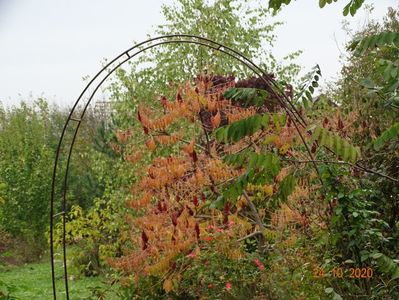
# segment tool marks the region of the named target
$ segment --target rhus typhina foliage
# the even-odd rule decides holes
[[[315,180],[316,175],[305,166],[295,167],[288,161],[297,155],[304,158],[303,143],[297,132],[311,139],[305,128],[295,128],[292,120],[288,118],[267,82],[273,79],[272,75],[239,81],[232,77],[200,75],[191,82],[187,82],[178,89],[175,100],[160,96],[158,110],[142,105],[137,108],[137,116],[144,138],[142,147],[125,158],[135,164],[140,158],[149,157],[148,164],[143,170],[141,178],[131,187],[132,197],[127,203],[133,213],[127,218],[131,228],[130,233],[132,246],[126,249],[123,257],[109,261],[112,266],[121,270],[137,279],[154,276],[162,279],[164,291],[179,293],[178,283],[195,258],[204,252],[216,250],[228,260],[242,261],[254,255],[263,255],[270,250],[269,238],[274,236],[274,229],[288,223],[293,229],[303,231],[310,226],[309,211],[298,208],[305,205],[305,197],[309,192],[308,182]],[[118,132],[120,142],[127,143],[132,132]],[[303,173],[298,185],[293,172]],[[302,199],[292,207],[289,198]]]

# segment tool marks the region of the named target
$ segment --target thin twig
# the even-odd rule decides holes
[[[211,156],[211,152],[210,143],[209,136],[207,132],[203,126],[203,129],[205,134],[207,146],[207,151],[209,155],[210,156]]]
[[[360,169],[368,173],[371,173],[390,180],[394,182],[399,182],[399,179],[394,178],[390,176],[367,168],[358,164],[359,163],[355,164],[343,161],[339,161],[319,160],[300,160],[286,159],[282,159],[283,161],[287,161],[297,163],[312,163],[333,164],[346,165],[355,168]]]
[[[306,150],[312,162],[318,176],[319,180],[323,186],[323,180],[321,176],[319,171],[315,162],[313,162],[314,160],[313,156],[304,138],[297,125],[295,120],[292,117],[291,120],[295,127]],[[289,115],[288,117],[290,117]]]
[[[162,132],[157,132],[151,135],[154,136],[162,136],[166,135],[167,136],[171,136],[171,134],[165,131],[160,131]],[[195,143],[195,146],[203,150],[203,151],[207,151],[207,149],[199,144],[197,143]],[[178,140],[187,144],[190,144],[191,142],[181,138],[178,138]]]
[[[256,222],[262,232],[264,231],[265,228],[261,220],[255,205],[253,203],[250,199],[246,191],[244,189],[243,194],[247,202],[251,209],[254,216]],[[262,234],[263,237],[263,232]]]
[[[239,242],[240,242],[244,240],[252,237],[258,235],[263,235],[263,233],[259,231],[256,231],[243,237],[237,240]]]
[[[195,218],[210,219],[212,219],[212,216],[207,215],[203,215],[199,214],[194,216],[196,217]]]
[[[249,141],[251,142],[242,148],[231,154],[234,155],[235,155],[255,145],[256,146],[259,141],[265,136],[266,136],[267,132],[263,131],[254,141]]]
[[[243,195],[245,198],[248,204],[249,205],[255,219],[257,225],[259,226],[260,232],[258,240],[258,249],[260,253],[264,253],[264,252],[266,248],[265,239],[266,241],[263,231],[264,233],[265,228],[261,219],[255,206],[251,200],[250,199],[246,191],[244,189],[243,191]]]
[[[203,150],[203,151],[207,151],[207,149],[199,144],[197,143],[195,143],[195,146]],[[191,142],[184,139],[179,139],[179,141],[181,141],[187,144],[191,144],[189,143]]]

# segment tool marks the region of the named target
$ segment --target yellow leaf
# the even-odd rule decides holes
[[[264,144],[268,144],[272,143],[278,138],[277,135],[272,135],[274,134],[266,136],[264,140],[263,141]]]
[[[171,279],[169,278],[168,278],[164,281],[163,285],[163,289],[164,289],[166,293],[168,293],[173,290],[173,283]]]
[[[233,260],[238,260],[242,258],[242,254],[240,250],[238,249],[228,249],[226,255],[229,258]]]
[[[279,149],[279,153],[283,155],[284,154],[289,150],[290,146],[290,145],[291,144],[287,143],[285,144]]]
[[[206,106],[208,101],[207,100],[204,96],[200,95],[198,97],[199,102],[204,106]]]
[[[278,235],[277,236],[277,232],[274,231],[269,229],[264,229],[263,234],[267,241],[271,242],[275,240],[276,239]]]
[[[273,185],[265,185],[263,188],[263,190],[269,197],[273,195]]]

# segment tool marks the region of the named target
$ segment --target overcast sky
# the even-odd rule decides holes
[[[159,9],[162,3],[173,3],[173,0],[146,0],[142,1],[126,0],[0,0],[0,102],[6,105],[16,104],[23,100],[30,100],[40,96],[46,97],[49,101],[68,106],[74,101],[84,87],[83,76],[95,74],[100,68],[104,58],[111,58],[133,45],[133,41],[145,40],[147,34],[152,32],[155,25],[164,23]],[[309,69],[316,63],[320,64],[325,80],[336,78],[340,68],[339,56],[345,42],[348,38],[342,28],[342,8],[347,0],[319,9],[317,0],[299,0],[284,9],[277,19],[286,23],[277,30],[278,40],[273,51],[278,58],[298,49],[305,51],[297,62]],[[398,0],[366,0],[366,3],[376,3],[372,17],[380,20],[386,13],[388,7],[398,7]],[[368,15],[362,11],[354,17],[345,17],[354,29],[362,27]]]

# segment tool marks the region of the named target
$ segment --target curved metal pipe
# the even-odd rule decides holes
[[[90,81],[83,90],[73,106],[62,131],[56,152],[52,180],[52,186],[50,210],[50,250],[53,288],[53,296],[56,300],[56,289],[54,259],[54,234],[53,230],[54,222],[53,220],[55,216],[62,215],[63,219],[63,252],[64,274],[66,297],[69,300],[68,275],[67,269],[65,229],[66,223],[66,202],[67,204],[66,194],[68,181],[69,167],[74,144],[83,118],[89,105],[98,89],[111,74],[126,62],[145,51],[161,45],[182,43],[193,44],[206,47],[226,54],[235,59],[250,69],[258,76],[266,75],[268,74],[253,62],[237,51],[229,47],[209,39],[193,35],[185,34],[169,35],[156,37],[137,44],[117,56],[102,68]],[[59,161],[62,144],[63,143],[66,131],[71,120],[78,122],[71,142],[66,163],[64,178],[63,189],[62,212],[54,215],[55,184],[57,176],[57,169]],[[295,118],[302,126],[307,124],[302,118],[288,98],[284,93],[280,91],[274,81],[269,81],[262,77],[263,80],[270,89],[275,92],[275,96],[280,102],[293,122],[296,124]],[[86,92],[99,76],[124,55],[128,56],[112,68],[96,86],[84,107],[79,119],[76,119],[72,117],[79,103]],[[130,52],[142,46],[146,46],[130,56]],[[171,39],[163,41],[147,46],[144,45],[164,39]],[[196,39],[200,41],[187,40],[187,38]],[[282,99],[284,99],[291,107],[287,106]],[[297,129],[298,133],[302,136],[297,126],[295,125]],[[302,139],[307,149],[306,142]],[[313,158],[309,150],[310,157]]]

